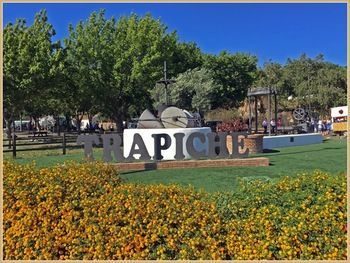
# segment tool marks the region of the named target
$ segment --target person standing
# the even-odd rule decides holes
[[[262,125],[264,129],[264,134],[268,133],[267,132],[267,127],[268,125],[267,120],[265,117],[262,123]]]
[[[312,133],[316,132],[315,122],[314,118],[311,118],[311,128],[310,129],[311,133]]]
[[[327,135],[329,135],[331,131],[331,120],[328,119],[326,122],[326,131]]]
[[[271,119],[270,126],[271,124],[271,133],[275,133],[276,127],[276,123],[274,119]]]
[[[319,120],[318,123],[318,132],[321,133],[323,132],[323,124],[322,120]]]

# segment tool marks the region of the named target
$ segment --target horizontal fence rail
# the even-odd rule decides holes
[[[83,148],[83,145],[78,145],[76,144],[78,133],[61,133],[60,137],[59,135],[48,134],[44,136],[35,136],[31,134],[24,135],[18,136],[14,133],[11,138],[3,138],[3,153],[12,152],[12,157],[15,158],[18,152],[29,151],[36,151],[49,150],[62,149],[62,154],[64,155],[67,153],[67,149],[74,149]],[[95,133],[99,138],[101,144],[97,147],[102,147],[102,139],[100,133]],[[81,134],[95,134],[93,133],[86,133],[82,132]],[[114,134],[118,134],[122,136],[122,133],[118,133],[114,132]],[[108,132],[109,135],[112,132]]]

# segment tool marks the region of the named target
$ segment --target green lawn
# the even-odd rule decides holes
[[[67,154],[65,155],[62,154],[62,149],[49,150],[31,151],[23,151],[17,152],[16,162],[23,164],[35,161],[38,167],[45,167],[52,166],[58,163],[63,163],[71,160],[75,161],[79,161],[79,162],[84,160],[83,148],[79,149],[67,149]],[[96,160],[102,160],[102,148],[94,148],[93,152]],[[12,153],[4,153],[4,160],[12,160]]]
[[[149,171],[128,173],[124,173],[121,177],[130,182],[155,183],[178,183],[182,185],[192,185],[197,188],[202,188],[208,191],[215,191],[234,190],[238,185],[239,178],[251,179],[253,178],[272,179],[287,175],[295,175],[302,172],[312,171],[316,169],[332,173],[342,173],[346,172],[346,139],[333,139],[328,140],[321,144],[283,148],[278,149],[273,153],[258,154],[254,156],[268,157],[270,160],[270,167],[232,167],[189,169],[157,170]]]
[[[337,137],[325,141],[321,144],[276,149],[274,152],[254,155],[257,156],[268,157],[270,160],[270,167],[233,167],[205,168],[187,169],[157,170],[137,172],[126,172],[120,175],[126,182],[134,182],[148,184],[155,184],[162,183],[166,184],[173,183],[177,183],[183,185],[191,185],[198,189],[203,189],[210,192],[215,191],[235,190],[239,186],[238,182],[240,178],[249,180],[254,178],[258,178],[272,180],[287,175],[293,176],[298,173],[312,171],[317,169],[331,173],[346,173],[346,139]],[[61,163],[67,160],[74,160],[81,161],[83,157],[82,150],[77,149],[68,151],[68,155],[63,156],[60,151],[34,152],[24,152],[19,154],[16,162],[25,163],[35,160],[38,166],[43,167],[52,165],[56,163]],[[101,160],[102,153],[101,149],[95,149],[94,153],[96,160]],[[5,159],[9,158],[10,154],[5,154]]]

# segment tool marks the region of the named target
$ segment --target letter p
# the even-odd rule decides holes
[[[161,151],[169,148],[171,144],[171,137],[167,134],[153,134],[152,136],[154,139],[154,159],[157,160],[162,160],[163,158],[162,154],[161,156]],[[161,141],[162,137],[164,139],[164,143],[162,146]]]

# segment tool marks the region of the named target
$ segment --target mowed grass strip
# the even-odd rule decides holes
[[[182,169],[160,170],[156,170],[133,172],[126,172],[121,174],[121,178],[128,182],[147,184],[167,184],[176,183],[180,185],[191,185],[198,189],[203,189],[210,192],[235,190],[238,187],[240,179],[244,179],[249,180],[257,178],[268,180],[273,180],[287,175],[292,176],[302,172],[307,172],[317,170],[333,173],[346,173],[346,139],[342,138],[334,137],[319,144],[282,148],[276,149],[268,153],[252,155],[252,157],[268,157],[270,160],[270,166],[266,167],[228,167],[206,168]],[[56,150],[41,152],[22,152],[18,154],[17,162],[24,163],[35,161],[38,167],[47,167],[70,160],[80,161],[84,160],[82,148],[81,149],[68,150],[67,155],[62,155],[62,151]],[[102,149],[94,149],[94,156],[96,160],[102,160]],[[8,159],[12,157],[8,152],[3,158]]]
[[[270,160],[270,166],[266,167],[228,167],[208,168],[186,169],[158,170],[154,170],[138,172],[127,172],[120,175],[126,181],[146,184],[150,184],[165,183],[163,184],[177,183],[181,185],[191,185],[198,189],[203,189],[210,192],[235,190],[238,187],[240,178],[249,180],[257,178],[271,180],[282,177],[287,175],[292,176],[304,172],[319,170],[331,173],[346,173],[346,139],[341,139],[336,138],[327,140],[320,144],[282,148],[277,149],[271,153],[257,154],[253,156],[258,157],[268,157]]]

